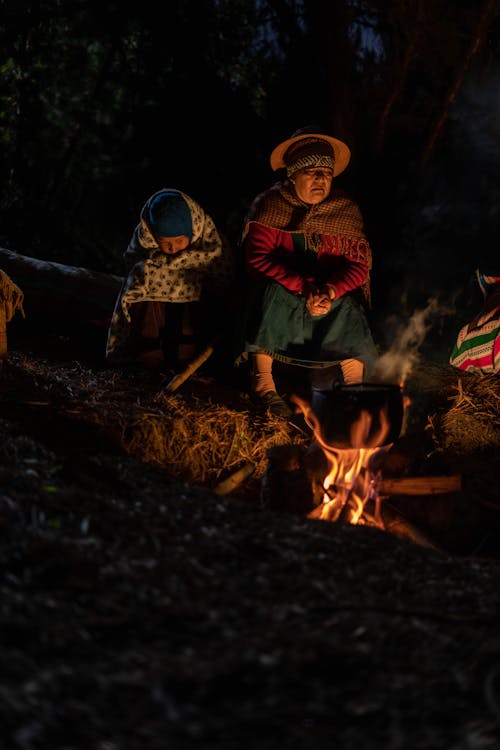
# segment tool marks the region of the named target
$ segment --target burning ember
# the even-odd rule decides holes
[[[428,548],[439,550],[439,546],[407,518],[394,502],[384,503],[386,497],[434,495],[461,492],[461,476],[422,476],[384,479],[375,457],[391,448],[404,429],[405,415],[411,401],[402,392],[402,386],[379,383],[364,383],[313,392],[311,405],[297,396],[292,397],[313,433],[313,439],[308,448],[294,444],[272,446],[268,452],[268,463],[261,480],[261,506],[271,510],[305,514],[309,518],[358,525],[376,526],[393,535]]]
[[[323,482],[323,501],[308,517],[354,524],[367,524],[383,527],[380,511],[380,491],[381,474],[372,470],[369,465],[375,455],[390,448],[392,443],[391,435],[394,431],[388,412],[387,406],[382,406],[378,411],[376,420],[369,410],[361,409],[352,423],[346,426],[349,432],[348,447],[340,447],[331,444],[325,436],[325,430],[311,405],[295,395],[294,400],[312,430],[315,441],[321,448],[328,462],[329,469]],[[368,503],[373,510],[370,514],[366,507]]]

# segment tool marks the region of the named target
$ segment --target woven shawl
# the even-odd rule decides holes
[[[450,364],[462,370],[479,370],[485,373],[500,373],[500,276],[487,276],[476,269],[476,278],[485,297],[483,309],[471,322],[460,329],[449,359]]]
[[[343,256],[366,261],[368,269],[368,278],[363,287],[363,292],[368,302],[370,298],[370,282],[369,273],[372,267],[372,255],[371,248],[364,232],[364,223],[359,207],[342,190],[334,189],[328,198],[316,205],[306,204],[297,197],[294,190],[286,183],[279,183],[257,196],[250,207],[246,220],[244,234],[245,236],[250,222],[255,221],[271,228],[289,232],[300,232],[304,234],[306,247],[314,248],[318,246],[318,235],[327,234],[336,239],[335,245]]]
[[[0,357],[3,357],[7,351],[7,339],[6,324],[10,322],[16,311],[20,311],[23,317],[25,316],[23,306],[24,294],[21,290],[10,278],[5,272],[0,270]]]
[[[193,229],[192,242],[187,250],[173,255],[168,255],[161,251],[151,230],[148,221],[150,203],[162,190],[150,197],[141,210],[140,221],[135,230],[124,257],[129,270],[116,302],[108,334],[106,358],[118,360],[122,352],[126,351],[131,333],[131,305],[139,302],[150,301],[185,303],[199,300],[204,290],[210,290],[213,294],[221,293],[229,287],[233,274],[232,251],[226,239],[218,231],[213,220],[196,201],[185,194],[181,193],[190,209]]]

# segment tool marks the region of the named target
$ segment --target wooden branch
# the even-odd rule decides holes
[[[380,495],[425,495],[444,494],[454,492],[459,492],[462,488],[461,475],[452,475],[450,476],[426,476],[420,477],[388,478],[382,479],[379,490]]]
[[[223,496],[229,494],[239,486],[255,472],[255,466],[252,462],[247,462],[239,469],[216,486],[214,490],[215,494]]]
[[[392,509],[382,506],[382,527],[386,532],[398,537],[412,542],[418,545],[434,549],[436,551],[442,551],[439,547],[430,537],[415,526]],[[323,505],[321,504],[312,510],[306,517],[313,520],[321,520],[332,521],[327,517],[321,518],[322,515]]]
[[[321,516],[323,508],[323,504],[321,503],[318,505],[311,511],[307,514],[307,518],[310,519],[317,520],[321,518]]]
[[[397,537],[411,542],[420,546],[432,549],[437,552],[443,553],[443,550],[426,534],[402,517],[395,514],[386,518],[386,514],[383,514],[384,531]]]
[[[379,496],[403,495],[412,496],[419,496],[443,494],[461,491],[462,484],[460,475],[452,475],[450,476],[439,476],[413,477],[382,479],[379,489]],[[321,516],[323,505],[319,504],[309,513],[307,517],[313,519],[317,519]]]
[[[190,376],[196,372],[199,368],[213,353],[219,339],[216,337],[194,360],[193,359],[182,372],[174,376],[169,382],[165,388],[166,393],[170,393],[175,392]]]

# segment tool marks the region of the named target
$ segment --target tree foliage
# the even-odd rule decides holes
[[[3,157],[0,244],[18,252],[102,270],[121,271],[121,255],[146,197],[161,186],[178,186],[202,202],[234,242],[250,199],[273,179],[268,160],[270,148],[301,126],[318,122],[349,143],[354,157],[343,178],[361,203],[378,260],[373,277],[383,286],[390,267],[394,288],[407,284],[408,254],[429,260],[439,246],[445,261],[461,245],[458,269],[468,270],[473,228],[464,226],[452,205],[465,203],[456,194],[471,167],[463,151],[471,153],[479,125],[492,129],[491,111],[469,93],[472,79],[489,92],[499,64],[499,2],[467,0],[338,0],[178,0],[162,5],[146,0],[124,11],[118,0],[103,4],[92,0],[2,0],[0,120]],[[483,248],[488,247],[499,224],[498,208],[490,206],[480,230]],[[477,188],[480,195],[467,214],[482,211],[481,200],[492,189],[493,169]],[[474,134],[465,113],[482,116]],[[428,286],[418,268],[422,292]]]

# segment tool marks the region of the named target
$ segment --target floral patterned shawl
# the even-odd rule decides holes
[[[219,292],[229,286],[233,273],[231,253],[227,241],[219,234],[211,217],[192,198],[181,192],[191,212],[193,233],[191,244],[186,250],[174,255],[167,255],[159,248],[149,225],[149,205],[164,190],[160,190],[150,197],[142,209],[139,222],[124,256],[128,272],[117,299],[108,334],[106,355],[108,359],[118,359],[127,342],[131,332],[130,306],[136,302],[153,301],[182,303],[199,300],[203,291]]]

